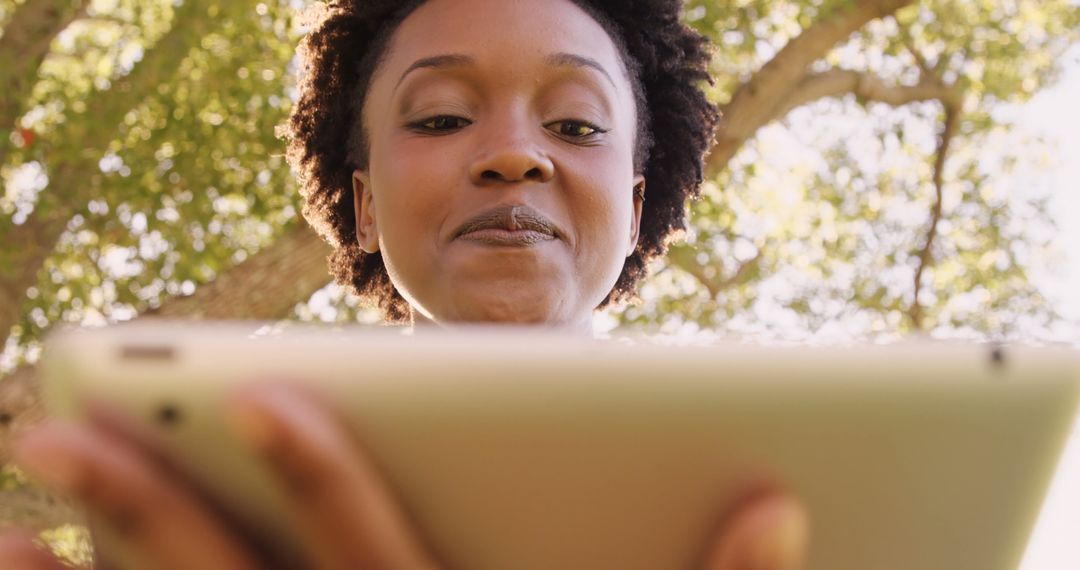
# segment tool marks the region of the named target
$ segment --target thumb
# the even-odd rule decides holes
[[[804,565],[809,536],[809,525],[807,513],[801,503],[789,495],[774,493],[758,497],[744,503],[729,519],[717,538],[711,551],[705,569],[710,570],[799,570]]]

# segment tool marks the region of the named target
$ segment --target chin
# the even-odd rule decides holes
[[[564,294],[554,294],[551,289],[514,283],[503,287],[493,287],[456,293],[445,316],[441,319],[436,313],[436,320],[444,320],[448,322],[492,323],[544,325],[560,326],[581,319]]]

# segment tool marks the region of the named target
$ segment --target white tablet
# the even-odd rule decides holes
[[[55,416],[78,417],[86,400],[103,397],[129,410],[180,465],[232,510],[278,544],[291,544],[283,504],[262,464],[231,438],[222,420],[223,397],[239,384],[287,377],[327,394],[359,433],[426,540],[449,570],[694,570],[722,512],[756,479],[776,480],[806,503],[813,526],[808,570],[1016,569],[1075,414],[1080,386],[1080,360],[1074,351],[1036,348],[921,344],[835,348],[772,348],[746,345],[666,346],[650,342],[599,341],[539,330],[499,329],[422,331],[411,336],[392,329],[261,328],[254,324],[190,324],[151,322],[55,335],[45,350],[46,400]]]

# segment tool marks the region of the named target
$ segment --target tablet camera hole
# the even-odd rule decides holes
[[[159,406],[156,412],[156,419],[159,424],[166,427],[173,427],[179,424],[182,418],[182,414],[179,406],[171,403],[167,403]]]
[[[990,357],[991,363],[995,366],[999,367],[1005,365],[1005,353],[1004,348],[1000,346],[996,346],[991,350]]]

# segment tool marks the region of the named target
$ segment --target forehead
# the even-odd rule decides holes
[[[462,54],[474,59],[478,67],[507,75],[535,73],[540,65],[550,64],[552,54],[569,54],[597,61],[622,87],[629,88],[624,66],[615,44],[601,25],[571,0],[429,0],[406,18],[393,35],[379,74],[396,80],[415,60],[449,54]]]

